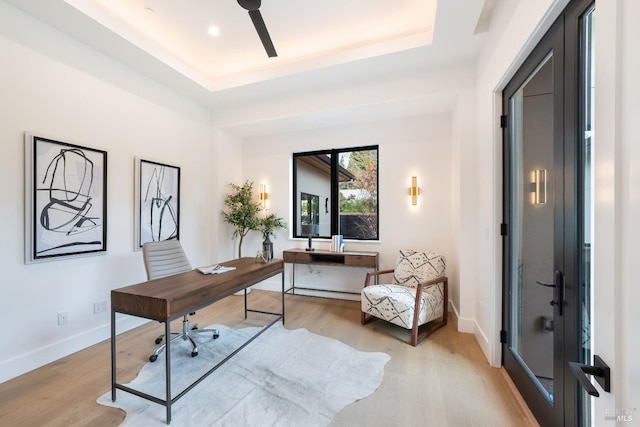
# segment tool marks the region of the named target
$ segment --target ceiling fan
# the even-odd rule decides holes
[[[247,10],[253,22],[255,28],[266,51],[269,57],[277,57],[277,54],[263,19],[259,10],[261,4],[261,0],[237,0],[238,4],[243,8]]]

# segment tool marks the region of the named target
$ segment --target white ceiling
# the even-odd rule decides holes
[[[262,80],[266,76],[280,76],[314,68],[431,44],[436,5],[436,0],[264,0],[260,10],[279,57],[269,58],[265,52],[247,12],[234,0],[65,0],[70,5],[167,64],[191,77],[209,90],[218,90]],[[214,24],[219,30],[219,35],[211,36],[207,30]]]
[[[267,99],[285,91],[314,91],[334,85],[371,79],[387,79],[391,76],[425,75],[444,68],[473,66],[482,45],[496,0],[263,0],[260,10],[278,54],[275,59],[267,56],[247,12],[234,0],[2,0],[180,93],[214,108],[248,99]],[[412,99],[404,107],[397,101],[390,104],[396,112],[414,109],[433,110],[430,101]],[[207,31],[210,25],[216,25],[221,33],[212,37]],[[378,105],[367,109],[381,112],[384,108]],[[323,114],[317,116],[335,119],[334,114]],[[443,102],[436,97],[434,102]]]

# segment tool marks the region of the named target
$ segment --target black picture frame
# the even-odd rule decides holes
[[[25,134],[25,262],[29,263],[105,253],[107,249],[107,151],[28,133]]]
[[[157,161],[136,158],[136,165],[135,169],[136,181],[135,197],[136,201],[135,214],[135,249],[139,250],[145,242],[178,239],[180,235],[180,167]]]

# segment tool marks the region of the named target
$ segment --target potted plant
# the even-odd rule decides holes
[[[263,218],[259,220],[258,231],[260,231],[264,239],[263,244],[263,252],[268,252],[268,260],[273,259],[273,244],[270,239],[270,237],[274,232],[276,230],[282,228],[287,228],[287,225],[283,218],[279,217],[274,213],[270,213]]]
[[[222,212],[224,221],[234,226],[233,238],[240,236],[238,247],[238,257],[242,258],[242,246],[244,237],[252,230],[257,230],[260,224],[260,220],[257,215],[261,209],[260,202],[254,201],[253,192],[253,182],[247,181],[241,186],[231,183],[232,192],[226,194],[224,200],[225,208]]]

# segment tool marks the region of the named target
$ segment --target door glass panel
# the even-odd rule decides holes
[[[592,260],[593,248],[592,235],[593,191],[593,168],[592,151],[595,140],[595,135],[593,126],[595,86],[594,80],[595,70],[595,46],[593,42],[594,30],[594,8],[590,8],[583,16],[581,23],[581,69],[583,85],[581,89],[582,115],[581,122],[583,175],[582,238],[583,256],[581,266],[581,287],[580,298],[581,346],[580,350],[583,363],[591,364],[592,358],[591,340],[593,304],[591,284],[593,264]],[[585,425],[591,425],[590,397],[582,387],[581,389],[581,415]]]
[[[510,138],[512,142],[511,159],[510,253],[511,313],[509,333],[512,351],[519,356],[526,371],[548,401],[553,403],[554,390],[553,375],[554,309],[550,303],[554,298],[554,193],[553,189],[554,169],[554,118],[553,55],[549,54],[541,63],[521,87],[509,100]]]

